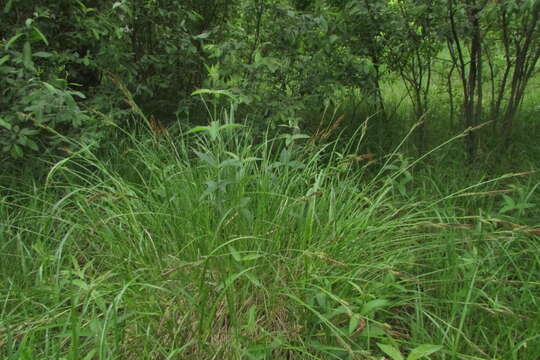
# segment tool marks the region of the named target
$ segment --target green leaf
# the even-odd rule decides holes
[[[206,189],[200,197],[199,200],[202,200],[209,196],[211,194],[217,191],[218,189],[218,184],[214,181],[210,180],[206,182],[207,187]]]
[[[12,125],[2,118],[0,116],[0,126],[6,128],[7,130],[11,130],[12,129]]]
[[[228,129],[239,128],[243,127],[244,126],[240,124],[226,124],[219,127],[220,132],[222,130]]]
[[[197,126],[187,131],[186,134],[198,133],[199,132],[208,131],[208,126]]]
[[[40,133],[40,131],[36,129],[24,128],[20,131],[21,136],[22,135],[30,136],[35,135],[36,135]]]
[[[255,277],[251,274],[249,273],[245,273],[245,274],[248,279],[255,287],[260,288],[262,287],[262,285],[260,281]]]
[[[68,93],[73,96],[78,97],[82,99],[86,99],[86,95],[84,93],[77,91],[69,91]]]
[[[19,138],[18,136],[17,142],[21,145],[26,146],[27,144],[28,137],[27,139],[27,137],[23,135],[19,135]]]
[[[26,69],[34,71],[35,70],[33,61],[32,60],[32,51],[30,42],[26,41],[23,47],[23,65],[24,65]]]
[[[208,32],[204,32],[200,34],[193,37],[195,39],[205,39],[209,37],[210,35],[210,33]]]
[[[42,83],[45,87],[48,90],[52,93],[54,94],[58,94],[58,90],[52,85],[46,82],[42,82]]]
[[[376,338],[380,338],[382,339],[387,337],[386,332],[382,327],[375,325],[370,325],[368,324],[364,330],[358,335],[371,339]]]
[[[37,150],[39,149],[37,144],[32,140],[28,138],[27,137],[26,144],[30,149],[31,149],[35,151],[39,151]]]
[[[92,349],[85,357],[83,360],[90,360],[94,359],[97,351],[95,350],[97,349]]]
[[[349,325],[349,330],[348,328],[349,335],[351,335],[357,330],[360,323],[360,316],[356,314],[355,314],[350,318]]]
[[[505,203],[510,207],[515,207],[515,203],[513,199],[510,197],[506,195],[502,195],[503,198]]]
[[[36,35],[48,46],[49,44],[47,39],[43,33],[36,27],[34,25],[33,29]]]
[[[218,97],[221,95],[223,95],[231,98],[234,99],[234,94],[227,90],[207,89],[200,89],[195,91],[191,94],[192,96],[199,95],[208,94],[215,95]]]
[[[404,360],[404,359],[399,350],[394,347],[390,345],[383,344],[377,343],[377,346],[386,354],[391,357],[392,360]]]
[[[16,42],[19,38],[23,36],[23,33],[20,33],[14,36],[6,43],[5,48],[7,51],[11,45]]]
[[[443,346],[439,345],[424,344],[417,347],[412,350],[407,358],[407,360],[417,360],[427,356],[438,351],[442,349],[442,347]]]
[[[46,58],[48,58],[54,55],[52,53],[40,51],[41,52],[36,52],[32,55],[35,57]]]
[[[242,262],[251,261],[255,260],[263,256],[264,255],[258,254],[248,254],[250,255],[243,256],[241,259]]]
[[[229,245],[229,250],[232,256],[236,261],[240,262],[242,258],[240,254],[233,246]]]
[[[204,162],[213,167],[217,168],[219,167],[219,163],[218,162],[212,154],[199,152],[200,151],[194,151],[197,156]]]
[[[0,66],[7,62],[10,58],[10,56],[8,55],[3,56],[0,60]]]
[[[22,149],[19,145],[15,144],[11,147],[10,154],[15,158],[20,158],[22,157],[24,153]]]
[[[256,305],[252,305],[249,309],[247,313],[248,321],[246,325],[247,328],[251,330],[253,330],[256,328],[257,312],[257,307]]]
[[[325,308],[326,308],[327,304],[327,294],[323,292],[319,292],[315,295],[315,299],[320,307]]]
[[[364,315],[368,315],[373,312],[374,312],[379,309],[385,307],[391,303],[387,300],[383,299],[375,299],[363,305],[361,310],[361,314]]]
[[[84,281],[80,279],[74,279],[72,282],[72,284],[79,288],[79,289],[84,290],[86,291],[90,289],[90,286]]]
[[[216,140],[219,134],[219,123],[216,121],[212,121],[209,127],[208,128],[208,132],[212,140]]]

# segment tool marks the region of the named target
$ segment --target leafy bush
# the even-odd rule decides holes
[[[39,5],[9,1],[4,10],[5,23],[0,25],[0,31],[11,36],[0,40],[0,154],[13,158],[19,158],[32,154],[49,154],[74,141],[98,141],[103,138],[102,127],[96,117],[90,116],[87,109],[81,105],[90,89],[101,82],[97,50],[101,41],[114,30],[102,15],[89,16],[91,11],[81,3],[77,2],[68,4],[53,2]]]

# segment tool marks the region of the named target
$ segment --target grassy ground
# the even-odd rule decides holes
[[[540,352],[540,249],[538,175],[516,171],[486,179],[437,153],[417,163],[397,152],[375,158],[343,156],[330,145],[319,147],[282,138],[253,143],[249,129],[229,126],[206,129],[174,139],[146,137],[126,139],[99,156],[85,149],[52,166],[45,181],[0,189],[0,359],[383,359],[421,359],[538,359]],[[438,160],[450,162],[442,168]]]

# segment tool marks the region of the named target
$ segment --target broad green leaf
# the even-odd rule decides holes
[[[388,300],[382,299],[377,299],[370,301],[362,306],[361,313],[363,315],[368,315],[372,313],[381,308],[388,306],[390,302]]]
[[[27,137],[23,135],[19,135],[18,139],[17,140],[17,141],[20,145],[27,146],[27,142],[28,138]]]
[[[349,323],[349,330],[348,328],[349,335],[352,335],[358,329],[360,322],[360,316],[356,314],[355,314],[350,318]]]
[[[15,144],[11,147],[10,153],[14,158],[18,158],[22,157],[24,153],[22,149],[19,145]]]
[[[32,140],[28,138],[27,138],[26,142],[26,146],[27,146],[31,149],[35,151],[38,151],[39,149],[37,144]]]
[[[213,167],[219,167],[219,163],[218,162],[212,154],[203,153],[198,151],[194,151],[197,156],[204,162]]]
[[[84,281],[79,279],[74,279],[72,282],[72,284],[76,286],[80,289],[86,291],[90,289],[92,287]]]
[[[512,208],[515,207],[515,203],[513,199],[510,197],[506,195],[502,195],[503,198],[505,203],[510,207]]]
[[[207,187],[206,189],[200,197],[199,200],[201,200],[205,198],[218,190],[218,184],[214,181],[210,180],[206,182]]]
[[[243,259],[242,258],[240,254],[233,246],[229,245],[229,250],[231,254],[235,260],[235,261],[239,262]]]
[[[315,296],[315,300],[317,301],[318,305],[324,308],[327,306],[327,299],[328,297],[326,293],[322,292],[318,292]]]
[[[427,356],[438,351],[442,349],[442,347],[443,346],[439,345],[424,344],[417,347],[412,350],[407,358],[407,360],[417,360]]]
[[[0,116],[0,126],[6,128],[7,130],[11,130],[12,129],[12,125],[2,118]]]
[[[359,335],[368,338],[379,338],[383,339],[387,336],[385,331],[382,327],[375,325],[371,324],[368,324],[364,330]]]
[[[41,52],[36,52],[32,55],[35,57],[46,58],[48,58],[54,55],[52,53],[40,51]]]
[[[219,134],[220,127],[219,126],[219,122],[213,120],[208,128],[208,132],[212,140],[216,140]]]
[[[35,70],[34,65],[32,59],[32,50],[30,42],[26,41],[23,47],[23,64],[27,70]]]
[[[403,356],[402,355],[399,350],[394,347],[390,345],[383,344],[377,343],[377,346],[386,354],[391,357],[392,360],[404,360]]]
[[[341,305],[340,305],[335,308],[330,310],[325,313],[324,312],[324,317],[329,320],[334,318],[337,316],[344,314],[348,314],[350,313],[350,309],[348,307]]]
[[[8,55],[3,56],[0,60],[0,66],[7,62],[10,58],[10,56]]]
[[[48,90],[53,93],[58,93],[58,90],[52,85],[46,82],[42,82],[42,83],[47,89]]]

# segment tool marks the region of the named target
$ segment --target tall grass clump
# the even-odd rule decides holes
[[[395,359],[535,359],[540,352],[540,318],[538,309],[540,264],[538,236],[532,224],[518,225],[511,216],[524,207],[502,210],[494,197],[504,195],[521,205],[520,197],[497,187],[520,173],[453,189],[411,169],[415,162],[395,152],[379,159],[339,151],[331,145],[317,146],[293,134],[256,141],[249,127],[234,123],[232,112],[206,126],[177,135],[167,133],[130,136],[100,156],[87,147],[52,165],[44,183],[0,189],[0,358],[13,359],[381,359],[382,355]]]

